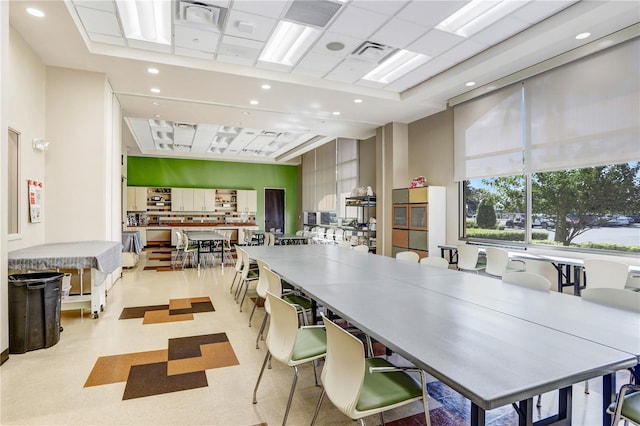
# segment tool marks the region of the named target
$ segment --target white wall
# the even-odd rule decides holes
[[[0,188],[4,188],[7,183],[7,178],[6,174],[8,169],[7,159],[8,151],[8,95],[4,88],[8,86],[9,31],[9,7],[8,2],[0,2],[0,89],[0,136]],[[0,363],[7,359],[8,355],[8,295],[7,274],[0,272],[0,351],[3,355],[0,359]],[[7,191],[0,189],[0,271],[7,271],[7,233],[8,229],[7,198]]]
[[[45,159],[49,152],[38,151],[32,148],[32,138],[46,138],[45,124],[46,110],[46,68],[40,59],[24,41],[17,31],[10,27],[9,40],[9,69],[8,73],[11,84],[3,85],[3,92],[8,91],[8,126],[20,134],[19,163],[20,185],[19,192],[19,222],[20,234],[9,238],[8,250],[10,251],[43,243],[46,224],[46,219],[48,195],[48,183],[45,177]],[[30,223],[29,216],[27,185],[28,178],[44,182],[42,207],[45,215],[41,223]]]
[[[47,66],[46,94],[47,112],[46,122],[47,138],[50,142],[45,164],[47,203],[43,218],[46,222],[45,239],[47,243],[67,241],[103,240],[112,238],[109,225],[111,193],[108,179],[111,173],[111,154],[111,141],[107,141],[106,117],[107,113],[106,90],[106,79],[105,74]]]

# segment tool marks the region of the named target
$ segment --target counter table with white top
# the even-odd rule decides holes
[[[81,294],[76,296],[68,296],[62,302],[62,310],[81,309],[90,307],[94,319],[99,317],[99,313],[105,308],[106,299],[105,281],[108,275],[121,266],[122,242],[110,241],[79,241],[71,242],[44,244],[8,252],[8,270],[19,270],[23,271],[61,269],[78,269],[80,276]],[[84,294],[82,272],[86,268],[91,268],[91,283],[92,289],[91,294]]]

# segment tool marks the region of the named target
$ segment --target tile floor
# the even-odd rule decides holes
[[[265,372],[258,394],[258,404],[252,404],[252,391],[265,353],[263,343],[260,350],[255,349],[256,334],[263,317],[262,309],[253,317],[253,327],[248,327],[250,301],[242,314],[228,291],[234,268],[190,269],[166,272],[145,269],[147,260],[144,252],[137,266],[124,272],[108,294],[106,309],[96,321],[88,312],[68,311],[62,314],[63,331],[59,343],[49,348],[12,355],[0,368],[0,425],[242,425],[280,425],[292,378],[292,370],[274,361],[272,369]],[[465,425],[469,418],[469,402],[433,379],[429,384],[431,419],[434,426]],[[320,390],[314,383],[312,366],[302,366],[288,425],[305,425],[310,423]],[[584,394],[582,385],[575,385],[573,395],[573,425],[595,426],[600,424],[600,383],[597,379],[590,382],[591,394]],[[387,424],[394,426],[424,424],[420,403],[385,414]],[[318,425],[354,425],[352,421],[339,412],[325,398]],[[491,426],[517,425],[517,418],[511,406],[488,412]],[[555,394],[544,394],[542,410],[533,416],[546,416],[556,408]],[[378,417],[366,419],[369,425],[378,424]],[[403,363],[395,355],[392,361]]]

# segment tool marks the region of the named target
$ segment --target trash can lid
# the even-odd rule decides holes
[[[46,282],[61,279],[64,275],[63,273],[53,272],[35,272],[37,273],[14,274],[10,274],[8,277],[8,281],[12,283],[23,283]]]

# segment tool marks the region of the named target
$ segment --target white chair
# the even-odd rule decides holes
[[[396,253],[395,259],[398,261],[408,263],[418,263],[420,259],[419,255],[416,253],[412,251],[404,251]]]
[[[525,266],[524,262],[510,260],[508,251],[500,248],[492,247],[488,247],[485,249],[486,255],[486,265],[485,272],[490,275],[502,277],[505,272],[525,271]]]
[[[424,264],[430,266],[432,266],[444,269],[448,269],[449,265],[449,262],[445,259],[441,257],[437,257],[433,256],[435,257],[424,257],[420,260],[420,264]]]
[[[233,293],[233,291],[236,281],[237,278],[241,276],[242,270],[243,258],[241,255],[237,245],[234,245],[234,246],[236,250],[236,260],[234,268],[235,272],[231,282],[230,289],[230,293]]]
[[[249,319],[249,327],[251,327],[252,318],[258,305],[261,300],[264,301],[266,298],[266,294],[268,290],[268,280],[266,275],[265,270],[270,268],[268,264],[260,259],[255,259],[258,266],[258,275],[259,273],[258,281],[256,285],[256,297],[254,301],[254,305],[251,312]]]
[[[193,266],[196,262],[196,255],[198,252],[198,247],[190,244],[187,234],[183,232],[182,235],[183,239],[182,240],[183,247],[182,248],[182,266],[184,270],[186,263],[189,258],[191,258],[190,266]],[[198,269],[200,266],[198,263]]]
[[[507,272],[502,275],[502,281],[505,283],[517,285],[528,288],[543,291],[550,291],[551,283],[547,278],[541,275],[530,272],[523,271],[521,272]]]
[[[325,236],[325,228],[321,227],[316,227],[315,230],[315,235],[313,238],[313,242],[319,244],[323,243]]]
[[[348,241],[340,241],[337,245],[338,247],[343,248],[351,249],[351,243]]]
[[[581,296],[583,300],[623,309],[631,310],[640,313],[640,292],[630,291],[632,290],[608,288],[600,287],[602,288],[586,288],[581,291]]]
[[[264,235],[264,245],[267,246],[271,246],[275,245],[275,236],[273,233],[269,232],[265,232]]]
[[[369,247],[366,245],[357,245],[353,247],[354,252],[355,251],[368,253],[369,251]]]
[[[629,265],[619,262],[610,260],[594,258],[584,259],[584,265],[586,281],[586,288],[611,288],[624,289],[629,277]]]
[[[360,420],[360,424],[364,426],[364,417],[379,414],[383,425],[382,412],[422,400],[426,425],[431,426],[426,391],[426,380],[424,371],[414,368],[399,368],[382,358],[365,358],[363,342],[329,320],[325,316],[324,321],[326,329],[327,345],[325,363],[321,375],[323,387],[311,424],[315,425],[325,394],[336,408],[353,420]],[[420,382],[416,381],[408,372],[420,373]]]
[[[326,229],[324,238],[323,242],[326,244],[334,244],[335,240],[334,241],[335,228],[331,227],[327,229]]]
[[[230,265],[234,263],[233,256],[233,250],[231,246],[231,239],[233,234],[233,230],[224,230],[219,232],[227,238],[222,241],[222,256],[224,259],[223,265]]]
[[[316,326],[307,326],[299,327],[296,308],[268,291],[267,298],[271,310],[269,330],[266,340],[268,349],[253,392],[253,403],[257,404],[257,391],[266,366],[272,357],[278,361],[293,368],[294,375],[282,424],[286,424],[299,374],[298,366],[311,361],[314,367],[314,374],[317,380],[315,361],[325,356],[326,352],[326,334],[323,328]]]
[[[341,228],[337,228],[335,231],[334,235],[334,239],[336,243],[339,243],[343,241],[344,239],[344,230]]]
[[[613,414],[613,418],[612,425],[618,425],[621,420],[625,420],[624,425],[626,426],[628,422],[630,422],[636,425],[640,425],[640,385],[628,383],[622,386],[618,394],[615,402],[609,406],[606,413]],[[627,391],[631,391],[628,394]]]
[[[259,276],[258,272],[252,269],[250,261],[247,252],[240,247],[236,246],[236,250],[242,257],[242,265],[240,281],[237,288],[236,293],[236,302],[242,292],[242,297],[239,302],[240,306],[239,309],[242,313],[242,306],[248,292],[249,288],[251,282],[258,280]]]
[[[480,261],[479,255],[479,251],[478,247],[471,245],[464,244],[457,247],[458,258],[457,269],[464,271],[473,271],[477,273],[482,270],[486,268],[486,263],[484,261]]]

